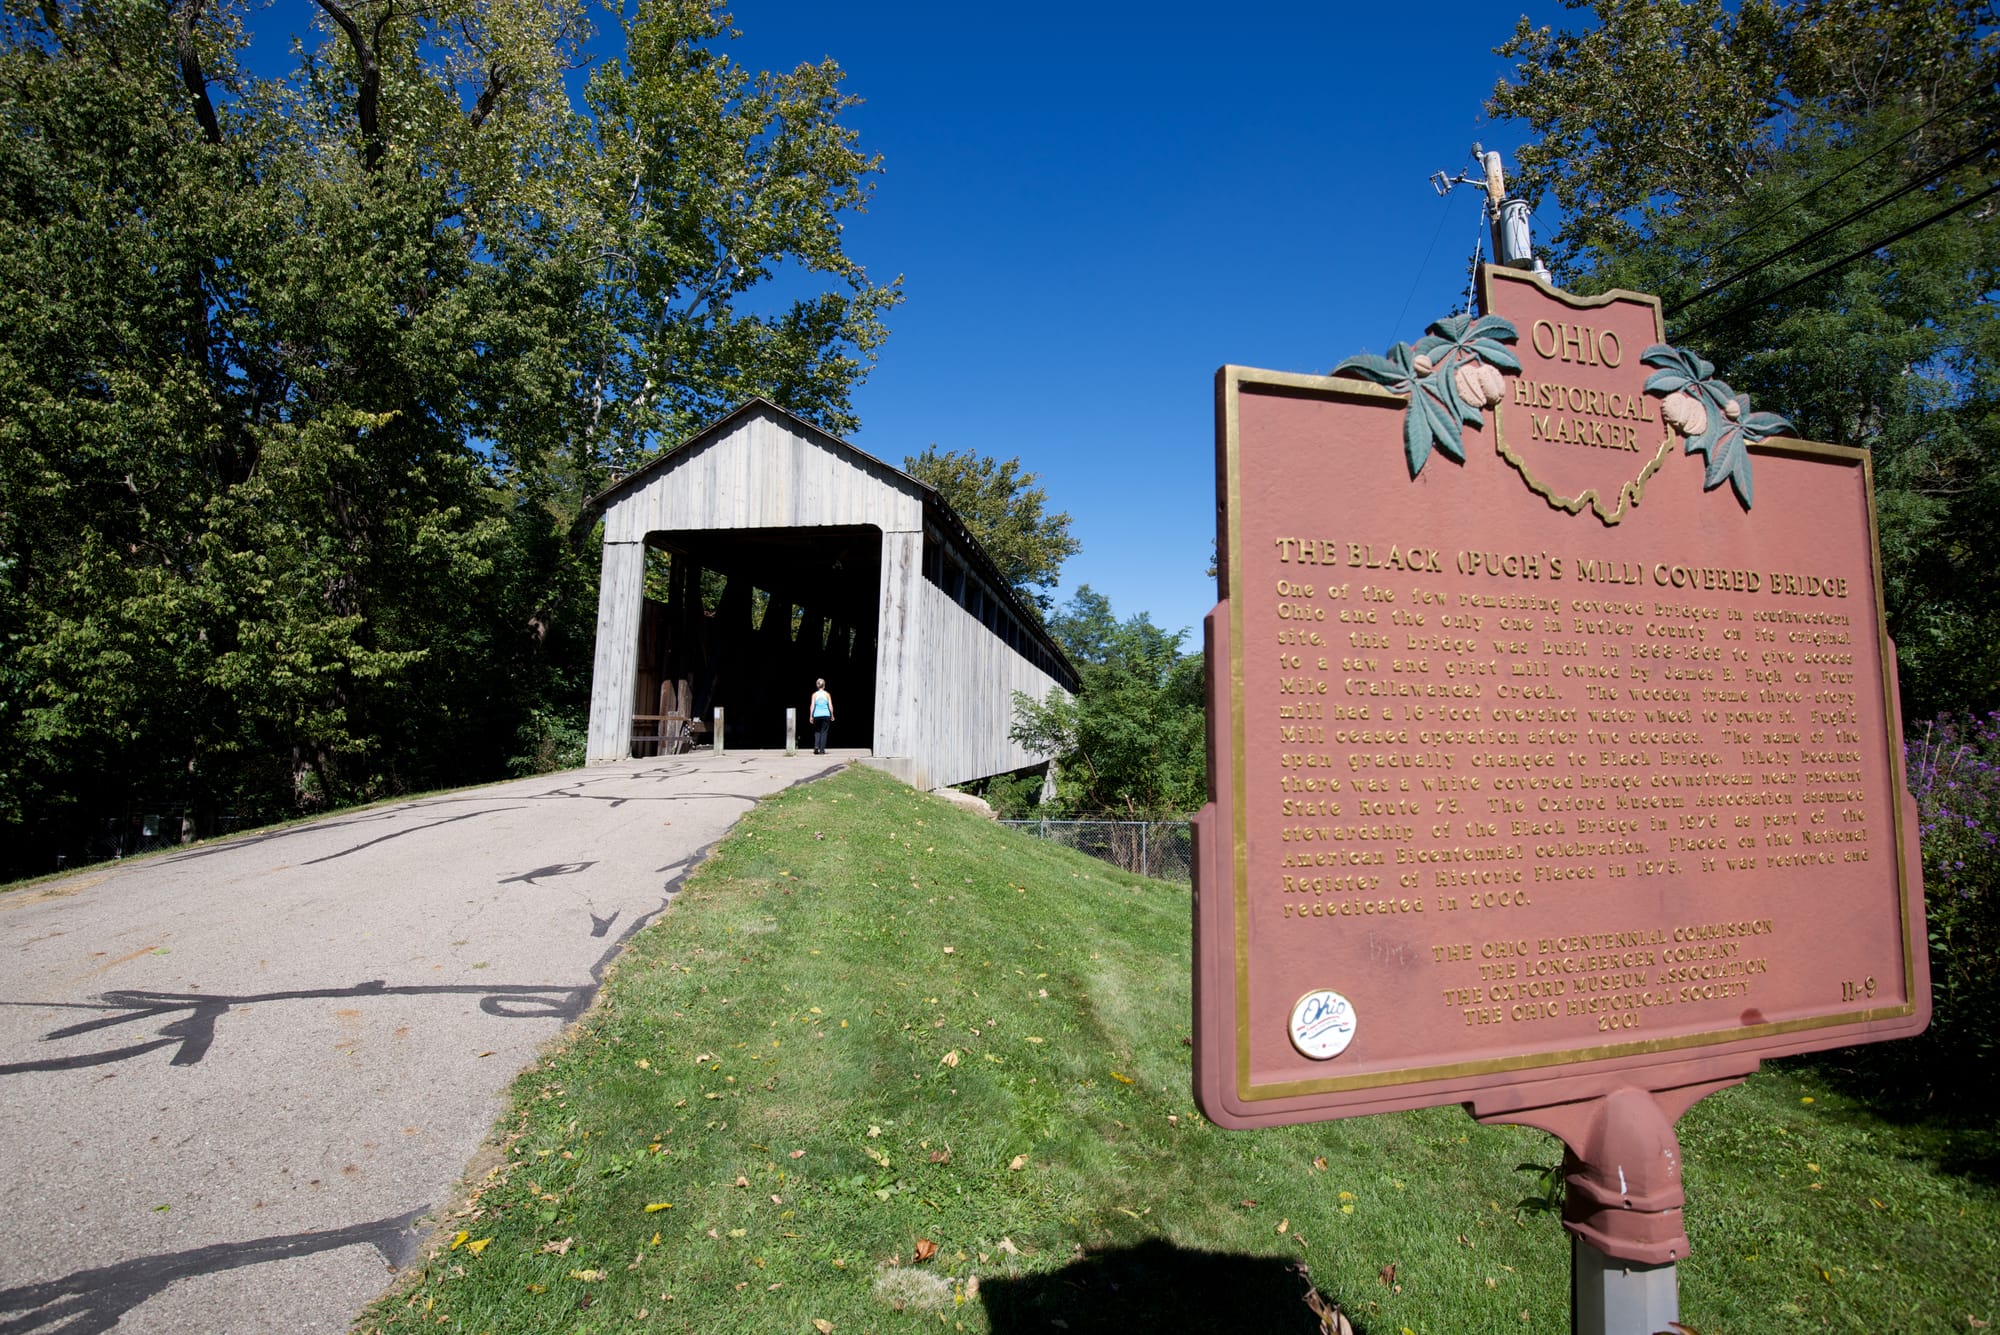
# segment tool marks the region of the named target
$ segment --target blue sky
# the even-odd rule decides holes
[[[846,71],[863,147],[884,161],[872,207],[845,227],[848,248],[878,280],[903,275],[906,302],[889,316],[892,333],[855,404],[862,426],[851,442],[895,465],[930,444],[1023,461],[1082,542],[1056,597],[1089,583],[1124,617],[1141,611],[1197,648],[1214,586],[1204,575],[1214,531],[1212,374],[1224,363],[1321,373],[1348,354],[1414,337],[1461,299],[1480,208],[1470,187],[1441,200],[1427,182],[1435,170],[1465,171],[1475,139],[1512,157],[1520,129],[1486,122],[1480,106],[1507,63],[1492,54],[1524,9],[1540,24],[1572,18],[1555,3],[1194,6],[1029,1],[1004,7],[846,3],[841,0],[740,0],[732,56],[750,68],[783,68],[832,56]],[[314,13],[309,0],[278,0],[252,19],[260,50],[276,55]],[[615,31],[594,49],[616,52]]]
[[[740,61],[775,67],[832,55],[864,104],[851,119],[885,167],[872,208],[845,229],[850,250],[878,279],[903,274],[906,294],[876,368],[857,396],[860,447],[895,464],[929,443],[1022,461],[1072,519],[1083,550],[1066,566],[1060,598],[1082,583],[1106,594],[1120,617],[1143,611],[1197,648],[1214,585],[1204,574],[1214,530],[1212,373],[1224,362],[1320,373],[1351,353],[1414,337],[1461,299],[1480,206],[1468,187],[1441,201],[1426,178],[1467,168],[1474,139],[1510,154],[1521,131],[1485,121],[1480,106],[1506,63],[1492,54],[1523,9],[1489,4],[1201,6],[1039,3],[999,8],[744,0],[734,8]],[[1561,19],[1544,5],[1527,8],[1539,23]]]

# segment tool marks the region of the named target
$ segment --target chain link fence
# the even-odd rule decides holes
[[[1191,823],[1184,821],[1034,820],[1004,820],[999,823],[1103,860],[1130,872],[1168,881],[1191,882]]]

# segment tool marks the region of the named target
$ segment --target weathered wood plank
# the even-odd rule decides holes
[[[606,541],[641,542],[648,533],[681,530],[872,525],[887,532],[918,530],[922,527],[923,497],[915,485],[886,468],[869,465],[853,453],[837,451],[763,415],[753,415],[722,435],[689,453],[645,486],[616,499],[605,509]]]
[[[629,754],[637,668],[636,662],[643,596],[645,549],[640,542],[605,542],[601,565],[600,592],[586,757],[590,763],[627,758]]]

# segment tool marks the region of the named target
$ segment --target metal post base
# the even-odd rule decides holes
[[[1676,1265],[1645,1265],[1613,1259],[1578,1237],[1572,1239],[1572,1335],[1673,1335],[1679,1316]]]

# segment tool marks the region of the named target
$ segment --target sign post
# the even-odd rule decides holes
[[[1754,409],[1695,354],[1665,344],[1657,299],[1627,292],[1577,299],[1526,273],[1485,267],[1479,312],[1437,322],[1426,338],[1315,377],[1225,367],[1217,376],[1219,604],[1207,619],[1211,801],[1196,819],[1195,1086],[1203,1113],[1223,1127],[1252,1128],[1456,1102],[1477,1118],[1550,1130],[1567,1146],[1564,1223],[1575,1239],[1576,1330],[1654,1332],[1678,1317],[1673,1265],[1688,1255],[1676,1120],[1694,1101],[1746,1078],[1764,1058],[1919,1033],[1930,1013],[1915,807],[1904,782],[1893,651],[1885,633],[1868,454],[1791,438],[1784,418]]]

